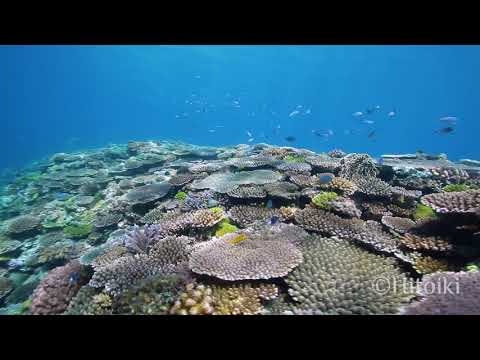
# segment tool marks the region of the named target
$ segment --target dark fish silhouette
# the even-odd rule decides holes
[[[279,221],[279,217],[277,216],[272,216],[270,219],[270,224],[273,225],[277,224]]]
[[[454,132],[454,128],[450,126],[449,126],[447,127],[446,127],[436,130],[435,133],[442,134],[449,134]]]
[[[376,131],[373,131],[368,134],[368,138],[373,138],[375,135]]]
[[[286,141],[291,142],[295,142],[296,140],[297,139],[293,136],[287,136],[285,139]]]

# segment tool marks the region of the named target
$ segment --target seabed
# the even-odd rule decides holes
[[[379,159],[360,153],[349,154],[337,149],[324,154],[292,147],[279,147],[266,144],[208,147],[168,141],[132,141],[126,144],[73,153],[60,153],[20,171],[12,178],[0,179],[0,314],[61,315],[114,315],[119,314],[158,315],[282,315],[303,314],[326,315],[359,314],[480,314],[480,161],[466,159],[453,163],[444,156],[421,153],[384,155]]]

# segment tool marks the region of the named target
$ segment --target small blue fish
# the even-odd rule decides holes
[[[279,217],[274,215],[274,217],[273,215],[270,219],[270,225],[274,225],[278,223],[279,221]]]
[[[330,173],[321,173],[317,175],[317,176],[321,185],[330,183],[335,176],[334,174]]]
[[[273,207],[273,203],[271,199],[269,199],[266,204],[266,208],[270,208],[269,209]]]

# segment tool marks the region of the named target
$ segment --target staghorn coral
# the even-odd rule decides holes
[[[6,230],[9,235],[14,236],[19,236],[28,235],[34,233],[38,231],[40,226],[40,221],[37,217],[29,215],[22,215],[12,220],[8,225]]]
[[[280,239],[272,238],[262,238],[251,235],[247,235],[247,239],[232,244],[231,240],[235,239],[238,236],[234,233],[196,245],[189,259],[189,266],[192,271],[199,274],[203,274],[216,277],[225,280],[267,279],[284,276],[302,262],[302,253],[291,243]]]
[[[416,224],[415,223],[415,222],[410,219],[406,218],[389,216],[383,216],[381,220],[382,224],[395,231],[401,233],[405,233],[412,229]]]
[[[378,171],[376,167],[375,162],[368,154],[359,154],[353,153],[347,155],[340,160],[341,167],[339,172],[339,176],[351,180],[359,177],[376,178]]]
[[[351,181],[341,177],[334,177],[329,183],[320,185],[321,188],[323,189],[332,191],[349,196],[353,195],[357,190],[357,186]]]
[[[423,196],[421,199],[421,203],[432,208],[439,213],[455,213],[476,212],[480,207],[480,190],[467,190],[469,191],[456,192],[436,193]]]
[[[227,192],[227,195],[233,198],[246,199],[261,199],[266,198],[267,194],[263,187],[259,186],[241,186],[237,188]]]
[[[198,285],[191,283],[186,286],[185,290],[171,308],[169,312],[172,315],[211,315],[214,311],[212,293],[212,289],[202,284]]]
[[[304,262],[290,273],[285,279],[290,288],[289,293],[298,304],[296,313],[335,314],[392,314],[397,313],[401,305],[409,301],[414,295],[405,290],[409,290],[407,286],[387,289],[383,288],[377,289],[380,279],[393,283],[402,284],[408,283],[408,279],[395,265],[394,260],[368,252],[346,241],[333,238],[312,237],[301,245],[304,256]]]
[[[44,315],[61,314],[66,310],[71,300],[82,286],[87,282],[82,265],[78,261],[74,260],[63,266],[52,269],[39,284],[35,290],[32,297],[32,303],[30,309],[31,314],[36,315]]]
[[[172,264],[176,266],[188,260],[191,249],[194,239],[184,236],[174,237],[176,236],[169,236],[155,242],[151,247],[149,251],[149,256],[155,259],[155,260],[160,266],[165,267],[168,265]]]
[[[127,249],[133,253],[147,253],[149,248],[152,243],[159,240],[159,235],[158,226],[152,225],[146,225],[142,230],[138,226],[134,226],[132,230],[127,233],[123,236],[122,241],[124,245]]]
[[[418,289],[418,295],[422,298],[405,307],[402,311],[403,314],[410,315],[476,315],[480,314],[480,272],[437,272],[424,277]]]

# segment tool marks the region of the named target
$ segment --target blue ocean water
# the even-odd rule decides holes
[[[478,110],[478,95],[480,91],[480,46],[255,46],[0,46],[0,152],[0,169],[20,167],[56,152],[68,152],[131,140],[174,139],[201,145],[220,145],[263,142],[284,146],[289,145],[323,152],[339,147],[348,152],[365,152],[376,156],[388,153],[410,153],[420,149],[430,153],[446,153],[450,159],[467,158],[480,159]],[[434,131],[447,126],[438,119],[447,115],[459,118],[452,134],[444,134]],[[356,112],[363,112],[361,117],[352,116]],[[395,111],[395,116],[387,116],[390,111]]]

